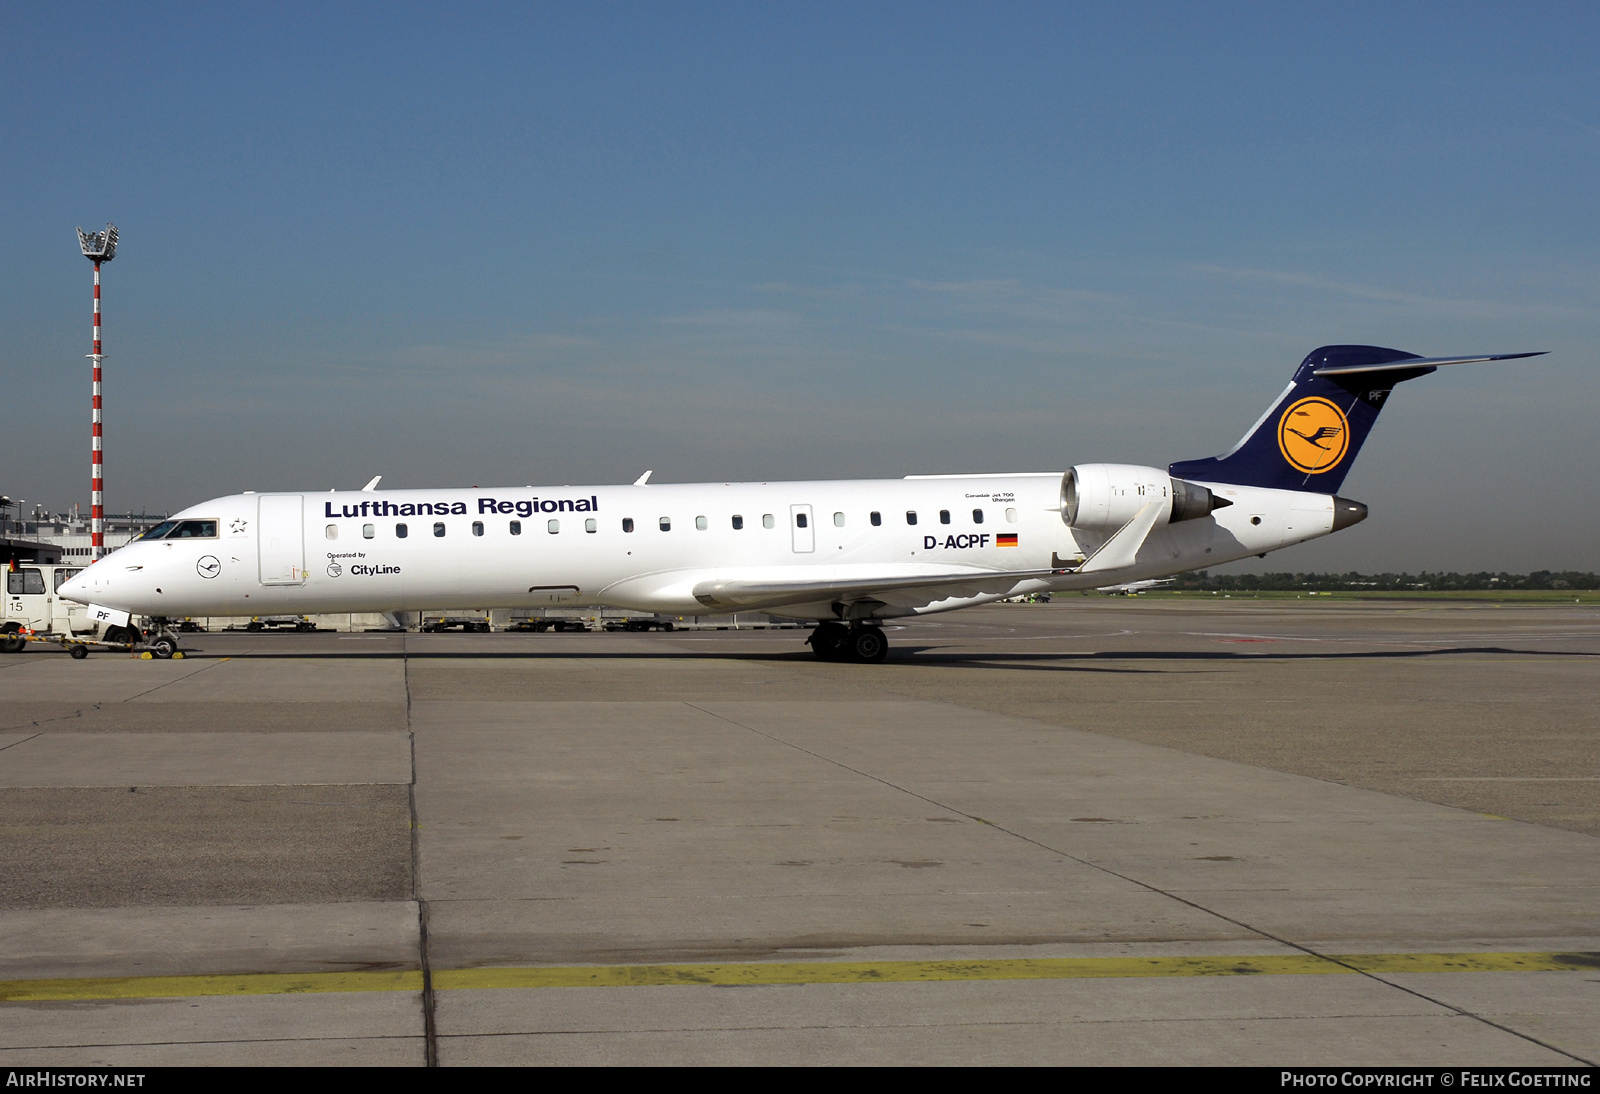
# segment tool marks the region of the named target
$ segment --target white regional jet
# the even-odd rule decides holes
[[[689,615],[755,610],[818,623],[809,641],[820,658],[880,662],[888,651],[880,620],[940,612],[1039,591],[1089,589],[1148,580],[1268,552],[1335,532],[1365,519],[1367,507],[1335,494],[1394,385],[1450,364],[1527,357],[1535,354],[1432,358],[1371,346],[1328,346],[1306,356],[1284,393],[1225,455],[1157,467],[1094,463],[1046,473],[912,476],[905,479],[648,485],[521,487],[392,491],[308,493],[242,493],[190,507],[84,571],[60,589],[115,635],[131,640],[130,613],[163,621],[180,616],[389,611],[462,606],[517,608],[571,604]]]

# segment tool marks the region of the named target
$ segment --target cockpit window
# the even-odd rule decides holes
[[[158,540],[163,538],[177,526],[178,522],[174,521],[164,521],[137,538],[144,540]]]
[[[167,539],[204,538],[217,538],[217,520],[185,520],[178,523],[175,529],[167,535]]]

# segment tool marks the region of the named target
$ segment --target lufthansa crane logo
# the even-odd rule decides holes
[[[1340,463],[1349,448],[1349,427],[1345,414],[1331,401],[1317,396],[1297,401],[1285,411],[1279,423],[1278,442],[1282,455],[1295,469],[1312,474],[1326,472]]]

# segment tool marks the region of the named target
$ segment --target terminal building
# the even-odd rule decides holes
[[[34,505],[24,512],[20,503],[0,500],[0,562],[76,563],[87,564],[92,558],[91,520],[77,507],[67,513],[50,513],[43,505]],[[165,518],[166,514],[106,514],[104,518],[104,543],[107,552],[123,546]]]

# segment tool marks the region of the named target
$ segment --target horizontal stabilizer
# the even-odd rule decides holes
[[[1429,358],[1405,357],[1393,361],[1367,364],[1327,367],[1312,369],[1315,376],[1349,375],[1403,369],[1428,368],[1467,363],[1478,363],[1519,359],[1543,355],[1549,351],[1493,355]]]

